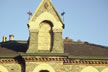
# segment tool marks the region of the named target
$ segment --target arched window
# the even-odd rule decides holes
[[[85,68],[80,72],[99,72],[97,69],[91,66],[89,66]]]
[[[39,72],[50,72],[47,70],[42,70]]]
[[[51,65],[44,63],[41,64],[37,66],[36,67],[33,71],[34,72],[55,72],[55,71]]]

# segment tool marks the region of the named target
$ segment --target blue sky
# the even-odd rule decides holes
[[[63,34],[63,38],[68,37],[76,41],[79,40],[88,42],[101,45],[108,46],[108,0],[52,0],[53,3],[59,14],[64,10],[66,12],[65,17],[65,22],[64,20],[65,26],[65,28]],[[29,32],[27,27],[28,17],[27,12],[30,10],[33,14],[34,12],[38,6],[41,0],[0,0],[0,41],[2,41],[2,39],[3,35],[10,36],[8,35],[12,34],[16,37],[13,39],[18,40],[27,40],[29,36]]]

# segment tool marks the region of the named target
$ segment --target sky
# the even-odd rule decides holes
[[[52,0],[52,2],[59,14],[60,14],[64,11],[63,10],[67,13],[64,16],[65,30],[64,28],[63,35],[63,40],[66,37],[70,37],[71,39],[75,41],[80,40],[86,42],[87,42],[99,45],[108,46],[108,0]],[[33,14],[36,9],[41,1],[42,0],[0,0],[0,41],[2,41],[2,38],[5,34],[9,40],[9,35],[12,34],[14,35],[14,39],[17,40],[28,40],[29,35],[29,31],[27,26],[28,18],[29,17],[27,13],[30,10]]]

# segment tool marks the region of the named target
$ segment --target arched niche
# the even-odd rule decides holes
[[[46,21],[42,21],[39,26],[38,39],[38,51],[43,51],[43,50],[48,52],[52,50],[53,46],[53,32],[52,27],[53,29],[53,25],[50,21],[44,20]]]
[[[80,72],[99,72],[97,69],[91,66],[89,66],[85,68]]]
[[[108,72],[108,67],[106,68],[101,72]]]
[[[0,65],[0,72],[8,72],[8,71],[4,66]]]
[[[54,72],[56,71],[52,68],[53,67],[48,64],[44,63],[43,63],[39,65],[32,71],[35,72],[43,72],[41,71],[46,72]]]

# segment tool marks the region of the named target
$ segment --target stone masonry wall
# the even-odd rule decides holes
[[[50,67],[46,69],[49,70],[49,72],[85,72],[86,71],[86,72],[90,72],[91,71],[91,72],[106,72],[106,70],[108,69],[108,66],[106,65],[105,66],[101,66],[101,65],[81,65],[79,64],[79,65],[64,65],[63,62],[28,62],[26,63],[27,67],[26,67],[26,72],[37,72],[35,68],[38,67],[40,65],[40,67],[38,68],[39,69],[39,68],[42,69],[42,67],[44,67],[45,65],[42,66],[41,68],[41,66],[42,64],[46,64],[52,67],[52,69],[54,69],[54,71],[50,71],[51,68]],[[44,68],[43,68],[44,71]],[[48,66],[47,66],[48,67]],[[50,69],[49,68],[50,68]],[[106,69],[106,70],[105,69]],[[39,72],[39,71],[38,72]]]
[[[4,67],[4,69],[6,69],[8,72],[22,72],[22,69],[20,64],[0,64],[0,66],[3,66]],[[5,70],[3,70],[4,72]],[[2,71],[0,71],[0,72],[2,72]],[[0,69],[0,70],[2,70]]]

